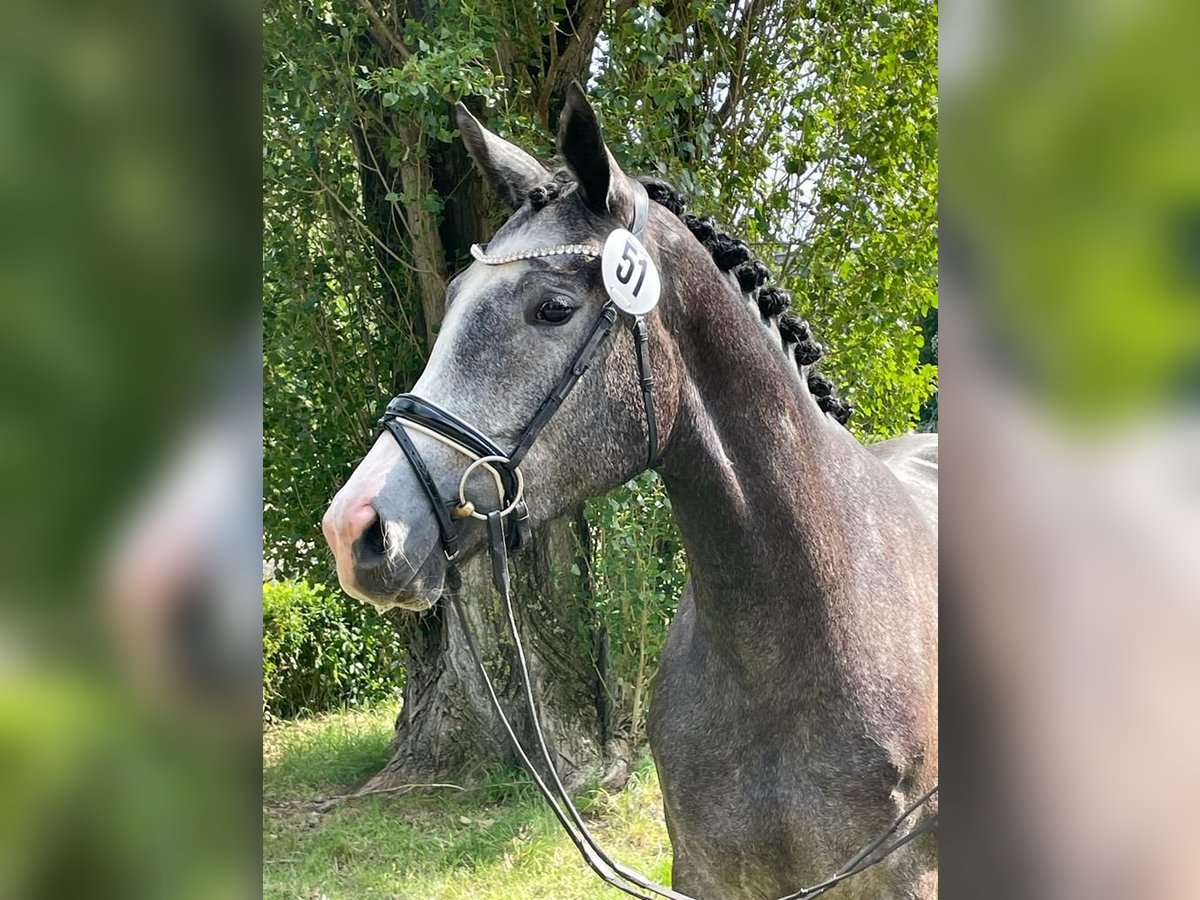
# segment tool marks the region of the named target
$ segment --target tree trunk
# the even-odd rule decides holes
[[[514,608],[529,664],[544,730],[557,768],[570,788],[596,776],[617,786],[625,781],[630,755],[627,743],[611,733],[614,719],[605,684],[605,649],[588,590],[589,543],[581,510],[574,515],[546,525],[536,532],[531,546],[512,561]],[[392,120],[387,128],[360,122],[355,133],[363,190],[364,218],[386,248],[375,248],[386,281],[404,278],[395,256],[408,262],[404,317],[423,323],[429,350],[443,311],[445,276],[470,261],[469,245],[486,239],[498,212],[460,143],[444,144],[426,137],[420,147],[409,122]],[[406,683],[389,762],[372,780],[371,787],[463,779],[496,764],[516,764],[517,758],[468,649],[461,624],[445,600],[428,613],[397,617],[397,630],[407,649]],[[541,763],[503,610],[491,583],[489,561],[483,556],[462,567],[461,601],[476,645],[487,664],[508,719],[537,766]],[[560,104],[567,84],[585,72],[599,26],[603,0],[578,0],[567,7],[568,18],[555,32],[555,48],[527,48],[521,66],[542,73],[535,100],[543,123]],[[408,52],[382,15],[359,45],[361,53],[396,66]],[[392,168],[386,146],[389,130],[411,150]],[[437,15],[434,6],[410,0],[404,14],[425,21]],[[396,183],[404,187],[404,215],[398,215],[386,195]],[[433,191],[445,201],[440,217],[420,202]],[[396,386],[409,384],[418,372],[399,367]]]
[[[593,777],[619,786],[627,775],[630,754],[623,740],[610,734],[607,698],[599,664],[598,630],[584,584],[585,574],[574,577],[569,567],[573,564],[584,574],[576,523],[563,518],[542,528],[532,547],[513,560],[514,609],[529,667],[544,731],[555,766],[569,788],[577,788]],[[518,758],[491,702],[456,615],[444,599],[432,611],[400,623],[408,646],[407,680],[388,765],[372,780],[371,787],[392,787],[402,784],[469,780],[488,764],[518,765]],[[545,771],[524,697],[519,668],[500,599],[491,586],[489,560],[481,556],[462,567],[461,603],[474,639],[515,733],[540,771]]]

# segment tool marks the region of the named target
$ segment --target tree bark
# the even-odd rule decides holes
[[[629,766],[629,746],[612,729],[613,712],[607,696],[602,633],[590,601],[586,525],[581,512],[539,528],[530,547],[512,561],[514,605],[553,762],[569,787],[578,787],[594,776],[616,786],[624,782]],[[405,316],[422,321],[429,351],[442,315],[446,275],[470,261],[469,245],[484,240],[500,214],[460,145],[425,140],[422,152],[412,152],[391,169],[384,143],[390,130],[415,149],[419,139],[409,122],[391,121],[387,130],[360,123],[355,135],[363,187],[364,219],[388,249],[375,252],[384,273],[399,284],[398,255],[408,267]],[[371,780],[371,787],[466,779],[497,764],[514,765],[518,759],[469,652],[461,623],[444,600],[426,614],[399,617],[397,631],[407,650],[407,678],[388,764]],[[477,646],[488,667],[509,720],[536,765],[541,763],[504,614],[492,585],[488,560],[482,557],[462,567],[461,601]],[[599,26],[602,0],[570,3],[552,54],[545,47],[525,48],[525,62],[545,74],[534,101],[543,120],[560,104],[567,85],[585,71]],[[396,65],[407,52],[391,28],[387,9],[366,3],[372,26],[363,52]],[[437,14],[433,7],[411,0],[404,11],[409,18],[426,19]],[[397,183],[404,189],[404,214],[399,217],[386,195]],[[434,191],[445,203],[439,216],[420,203]],[[418,373],[397,371],[398,390]]]
[[[533,547],[514,560],[514,609],[529,667],[543,728],[555,767],[571,790],[594,778],[620,785],[628,773],[629,751],[619,735],[611,735],[603,680],[597,664],[599,631],[581,577],[560,570],[561,563],[576,564],[581,548],[572,520],[563,518],[542,528]],[[371,787],[393,787],[400,784],[468,780],[497,763],[518,766],[518,757],[501,722],[492,707],[484,682],[469,650],[462,624],[445,600],[429,612],[399,625],[408,642],[407,679],[388,764],[371,782]],[[489,561],[479,557],[462,568],[461,602],[473,637],[515,733],[538,768],[545,773],[500,599],[491,587]]]
[[[447,278],[445,255],[435,216],[421,201],[433,194],[433,180],[428,161],[417,153],[410,158],[402,159],[399,166],[401,183],[406,197],[404,218],[411,240],[411,257],[416,279],[422,314],[426,327],[426,347],[431,348],[436,336],[436,327],[440,323],[444,310],[444,290]],[[416,147],[419,139],[415,130],[407,125],[398,129],[401,138],[407,146]]]

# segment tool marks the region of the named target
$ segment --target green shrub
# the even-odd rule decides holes
[[[588,522],[591,527],[594,553],[591,565],[597,611],[607,634],[610,670],[609,688],[621,708],[629,711],[632,739],[638,743],[643,737],[651,685],[659,664],[667,630],[687,579],[686,557],[661,479],[652,470],[588,504]]]
[[[263,584],[263,691],[264,719],[268,721],[352,706],[364,706],[390,697],[403,680],[402,649],[389,619],[370,608],[322,585],[301,580],[270,582]]]

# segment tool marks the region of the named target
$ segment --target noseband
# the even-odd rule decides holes
[[[648,335],[644,315],[654,304],[638,306],[636,286],[628,293],[610,282],[610,246],[617,230],[604,248],[591,244],[564,244],[489,256],[486,246],[472,245],[471,255],[485,265],[502,265],[520,260],[566,255],[600,258],[610,299],[601,310],[569,366],[532,417],[509,453],[481,432],[433,402],[408,392],[392,398],[378,424],[395,438],[411,466],[434,511],[448,568],[449,601],[461,623],[466,642],[492,703],[520,759],[546,799],[558,821],[591,868],[609,885],[640,900],[652,900],[651,894],[671,900],[694,900],[615,861],[600,847],[574,805],[554,765],[544,734],[511,598],[508,556],[529,541],[529,520],[520,465],[541,432],[588,369],[615,326],[619,305],[630,320],[648,433],[647,468],[658,464],[658,441]],[[454,565],[461,541],[455,522],[470,519],[486,521],[493,580],[502,600],[536,739],[555,790],[547,785],[511,725],[476,646],[458,596],[459,577]],[[779,900],[810,900],[875,864],[936,825],[936,814],[889,844],[884,843],[937,791],[936,784],[835,874],[819,884],[793,892]],[[432,438],[472,460],[460,477],[457,501],[445,502],[431,472],[408,434],[409,429]],[[495,481],[500,501],[498,509],[480,514],[465,496],[466,481],[477,468],[488,469]],[[649,200],[642,184],[629,180],[636,201],[629,232],[640,241],[648,220]],[[615,268],[619,282],[631,284],[637,259],[644,279],[653,265],[636,240],[626,269]],[[515,527],[506,532],[504,518],[514,516]],[[657,272],[653,272],[654,294],[657,299]]]

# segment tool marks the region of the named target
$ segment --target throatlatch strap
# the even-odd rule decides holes
[[[384,417],[379,424],[390,433],[398,443],[413,469],[422,488],[430,502],[439,530],[445,553],[451,558],[457,553],[459,538],[449,514],[449,510],[442,498],[436,484],[423,459],[404,428],[402,423],[394,418]]]
[[[636,357],[647,425],[648,441],[647,468],[654,468],[659,464],[657,427],[653,394],[654,379],[649,354],[649,332],[644,317],[638,316],[635,320],[632,328],[635,345]]]

